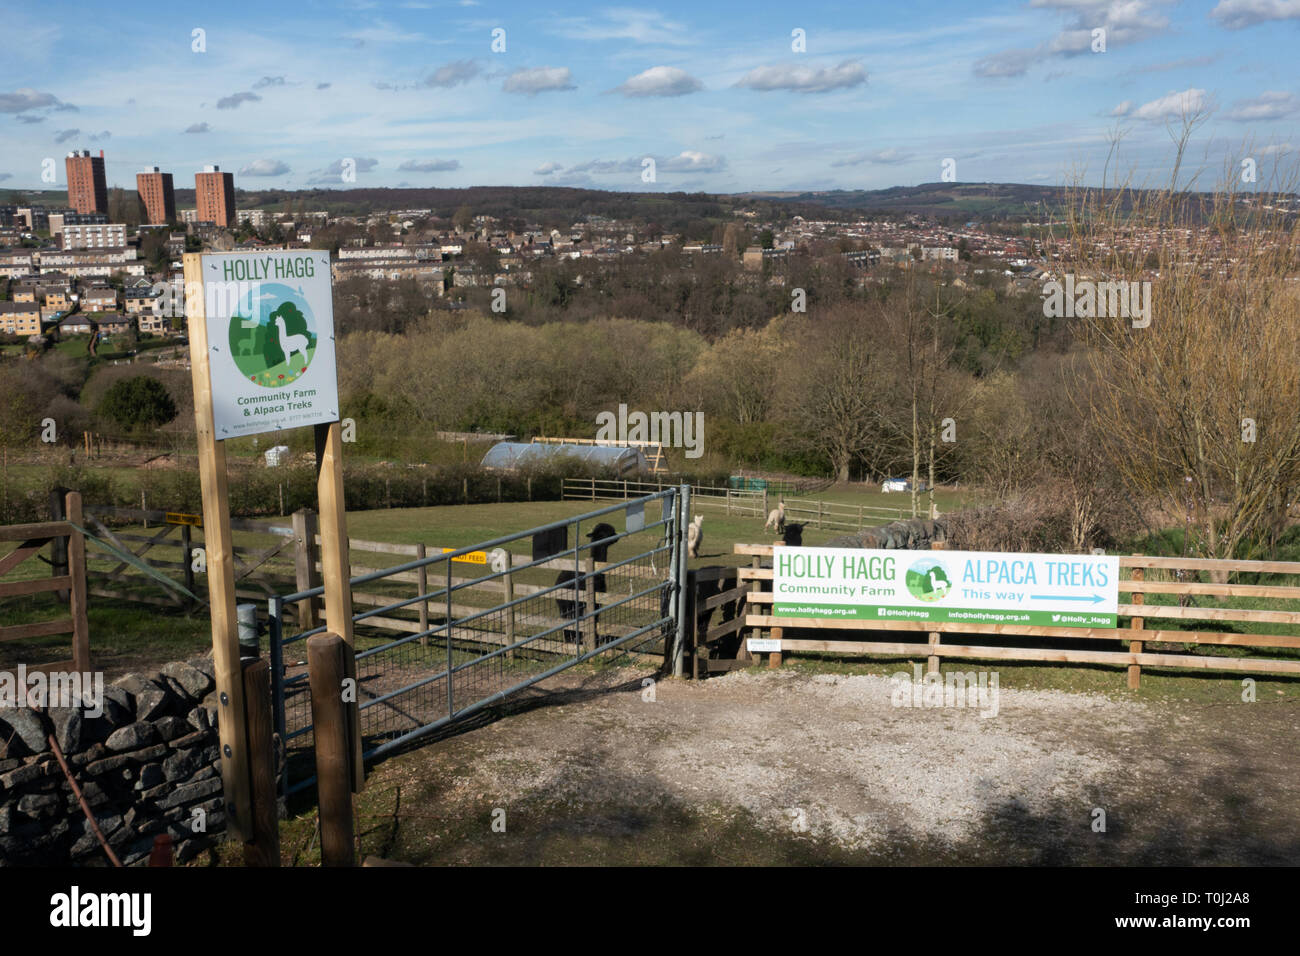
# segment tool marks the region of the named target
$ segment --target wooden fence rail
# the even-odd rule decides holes
[[[1151,650],[1153,644],[1300,650],[1300,610],[1146,603],[1147,595],[1177,595],[1300,601],[1300,586],[1287,584],[1244,584],[1180,580],[1203,572],[1292,575],[1300,582],[1300,562],[1121,556],[1119,592],[1130,595],[1130,602],[1118,605],[1118,615],[1129,618],[1128,626],[1115,629],[916,621],[871,621],[786,617],[773,614],[772,567],[761,562],[772,557],[775,545],[736,544],[734,553],[752,558],[752,566],[739,568],[739,581],[751,583],[744,623],[754,637],[766,631],[781,643],[779,652],[772,652],[774,666],[780,662],[780,654],[800,651],[926,657],[933,672],[942,657],[1113,665],[1127,668],[1129,687],[1137,688],[1141,667],[1181,668],[1242,673],[1300,674],[1300,656],[1241,657],[1179,652],[1173,649]],[[1279,634],[1216,630],[1186,630],[1151,627],[1156,620],[1281,624],[1296,629],[1294,633]],[[927,642],[845,639],[784,636],[790,630],[851,632],[870,637],[881,631],[927,635]],[[1061,639],[1102,642],[1096,650],[1056,646],[1003,646],[979,643],[978,634],[998,638]],[[1151,571],[1179,572],[1172,581],[1149,580]],[[1105,645],[1126,644],[1127,650],[1105,649]],[[954,644],[944,640],[963,637]]]
[[[42,549],[61,539],[66,539],[66,567],[60,566],[57,557],[52,562],[52,576],[0,581],[0,599],[52,592],[68,605],[68,615],[53,620],[24,624],[0,626],[0,642],[64,634],[72,634],[72,659],[33,668],[48,671],[90,672],[89,635],[85,570],[85,541],[78,527],[84,523],[80,493],[68,492],[63,500],[65,518],[61,520],[0,527],[0,542],[16,542],[17,546],[0,558],[0,579],[16,572],[20,565],[38,556]]]

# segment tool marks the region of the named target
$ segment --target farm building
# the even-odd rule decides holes
[[[620,446],[606,446],[560,443],[521,443],[504,441],[493,444],[482,460],[482,467],[512,470],[530,464],[538,464],[562,457],[571,457],[585,464],[608,469],[621,477],[629,477],[642,474],[648,469],[645,457],[639,449]]]

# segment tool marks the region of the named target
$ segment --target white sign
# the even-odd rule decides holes
[[[769,639],[749,638],[747,641],[747,649],[751,652],[758,653],[781,652],[781,640],[777,639]]]
[[[202,255],[202,271],[215,433],[218,440],[331,422],[339,420],[329,252],[322,250],[284,251]]]
[[[871,549],[776,547],[774,551],[774,615],[787,617],[1024,624],[1058,627],[1116,628],[1117,622],[1119,566],[1117,556]]]

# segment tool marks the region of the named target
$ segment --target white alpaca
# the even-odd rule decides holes
[[[777,508],[770,511],[765,524],[765,530],[772,528],[778,532],[784,531],[785,521],[785,511],[783,498],[780,498]]]
[[[309,345],[309,338],[305,335],[298,334],[288,335],[283,317],[276,317],[275,322],[277,327],[279,344],[284,357],[284,362],[288,365],[292,353],[298,353],[305,362],[307,358],[306,351]]]
[[[936,593],[941,597],[945,596],[948,588],[948,583],[937,579],[935,572],[932,568],[929,573],[929,580],[932,592]]]
[[[693,558],[698,558],[699,554],[699,547],[702,541],[702,523],[704,519],[702,515],[697,515],[693,521],[688,525],[688,555]]]

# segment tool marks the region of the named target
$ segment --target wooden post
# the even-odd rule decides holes
[[[531,476],[526,478],[527,493],[529,502],[533,501],[532,497],[531,482]]]
[[[729,517],[731,514],[731,490],[729,486],[725,490],[726,498],[726,513]]]
[[[698,592],[697,570],[688,570],[686,579],[687,595],[687,608],[685,642],[685,646],[690,656],[692,664],[691,675],[692,680],[699,681],[698,624],[697,604]]]
[[[765,519],[770,512],[768,492],[766,485],[763,486],[762,493],[762,513],[761,517]]]
[[[776,669],[783,665],[783,654],[779,651],[770,652],[769,659],[769,669]],[[783,636],[783,628],[778,627],[770,628],[769,638],[775,640],[780,640]],[[774,542],[773,564],[774,570],[776,565],[776,555],[775,548],[784,546],[784,541],[780,540]],[[774,609],[775,605],[770,606]]]
[[[339,635],[328,633],[307,638],[307,649],[321,838],[322,863],[326,866],[354,866],[352,778],[348,706],[343,700],[343,683],[347,673],[348,647]]]
[[[737,653],[737,660],[749,659],[752,665],[758,663],[760,655],[756,653],[751,654],[748,649],[746,640],[743,635],[745,629],[741,629],[742,638]],[[762,589],[760,580],[752,580],[751,585],[751,593],[761,593]],[[754,554],[751,558],[751,568],[757,569],[761,568],[761,557]],[[757,636],[761,636],[761,629],[759,627]],[[764,494],[765,499],[767,494],[765,489]]]
[[[51,577],[68,576],[68,539],[61,537],[54,537],[50,543],[51,553],[50,557]],[[68,518],[66,499],[69,490],[60,486],[51,489],[49,499],[50,517],[51,521],[62,521]],[[55,592],[58,601],[67,603],[71,598],[68,589],[61,589]]]
[[[181,525],[181,534],[183,573],[185,586],[191,593],[195,593],[195,579],[192,556],[192,532],[190,524]]]
[[[73,670],[84,673],[90,671],[89,636],[87,614],[87,591],[84,536],[73,528],[74,533],[68,536],[67,552],[68,572],[72,579],[72,586],[69,593],[70,611],[73,622]],[[78,492],[68,492],[65,499],[65,509],[68,521],[84,527],[81,496]]]
[[[429,612],[428,601],[424,598],[417,606],[419,617],[419,628],[421,632],[427,631],[429,626]],[[422,564],[417,570],[417,594],[421,596],[428,594],[428,587],[427,566]],[[427,546],[422,542],[416,544],[416,557],[421,560],[427,559]],[[430,641],[426,633],[418,642],[421,646],[427,646]]]
[[[463,503],[468,503],[468,478],[464,476],[463,481]]]
[[[1140,680],[1140,665],[1130,663],[1127,674],[1127,685],[1129,690],[1135,690],[1139,688]],[[1134,635],[1139,635],[1144,626],[1144,617],[1133,617],[1130,624],[1130,628]],[[1130,640],[1129,647],[1130,653],[1137,654],[1142,652],[1143,644],[1142,640]],[[1132,568],[1131,573],[1131,579],[1137,581],[1145,581],[1144,568]],[[1140,592],[1134,592],[1130,594],[1132,604],[1144,605],[1144,594]],[[1142,555],[1133,555],[1137,557]]]
[[[594,612],[596,608],[596,601],[595,580],[594,576],[595,564],[593,556],[588,552],[584,562],[586,606],[587,612]],[[590,640],[589,650],[593,650],[597,647],[598,635],[597,619],[594,614],[585,621],[585,629]]]
[[[927,673],[938,673],[940,669],[940,657],[932,651],[927,662]],[[928,633],[928,642],[932,649],[937,647],[940,643],[941,639],[941,633],[936,631]],[[943,542],[937,541],[932,541],[930,545],[931,550],[945,550],[947,545]]]
[[[342,470],[341,426],[338,421],[315,426],[320,534],[325,623],[329,630],[340,637],[346,647],[345,664],[347,678],[356,680],[349,557]],[[359,792],[364,778],[358,703],[355,699],[347,706],[352,760],[352,784],[354,792]]]
[[[196,442],[201,483],[215,681],[218,698],[218,726],[227,835],[243,842],[252,836],[251,806],[242,675],[239,650],[234,573],[234,546],[230,525],[225,446],[216,440],[215,432],[204,296],[189,296],[187,311],[196,424]],[[184,274],[187,287],[202,287],[201,253],[184,254]],[[212,348],[223,348],[225,343],[215,343]]]
[[[515,598],[514,580],[512,571],[513,555],[509,550],[505,550],[506,566],[506,572],[504,576],[505,600],[508,605],[506,627],[506,645],[512,645],[516,639],[516,609],[512,603]],[[515,651],[509,650],[505,654],[506,660],[513,660]]]
[[[320,577],[317,570],[318,554],[316,543],[317,531],[316,513],[308,509],[301,509],[292,515],[292,524],[295,541],[295,582],[297,591],[310,590],[320,585]],[[298,622],[301,630],[312,630],[320,625],[320,598],[309,598],[298,602]]]
[[[277,792],[269,668],[268,662],[261,658],[243,661],[243,679],[252,802],[252,839],[244,844],[244,864],[251,867],[277,867],[281,864],[278,825]]]
[[[822,519],[823,503],[820,499],[818,502],[818,527],[820,530],[823,526]]]

